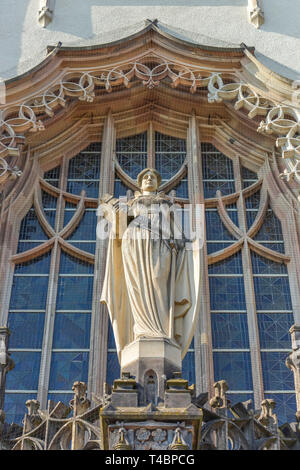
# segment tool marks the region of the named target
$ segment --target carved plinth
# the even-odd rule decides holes
[[[174,372],[181,372],[181,352],[180,347],[165,338],[140,338],[130,344],[122,351],[121,358],[121,367],[122,373],[129,373],[136,379],[139,396],[139,404],[147,404],[150,402],[157,404],[164,400],[164,393],[166,380],[171,378]]]

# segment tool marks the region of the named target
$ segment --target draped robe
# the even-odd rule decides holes
[[[175,237],[184,233],[170,210],[171,202],[162,192],[154,195],[140,195],[129,201],[131,221],[123,233],[111,231],[108,247],[106,268],[101,301],[107,305],[114,333],[118,355],[131,342],[140,337],[153,338],[167,338],[180,346],[183,358],[193,337],[199,306],[199,296],[201,277],[199,240],[187,244]],[[109,212],[107,204],[103,214],[109,219],[108,213],[115,210],[111,204]],[[157,208],[153,212],[152,207]]]

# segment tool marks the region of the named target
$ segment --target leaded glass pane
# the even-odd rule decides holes
[[[12,354],[12,358],[14,361],[15,365],[14,369],[10,371],[7,375],[6,382],[6,386],[7,390],[37,390],[39,374],[41,354],[40,352],[20,352],[14,351]]]
[[[254,172],[245,167],[242,166],[241,169],[242,180],[243,184],[243,188],[245,188],[251,185],[258,180],[257,176],[258,175]]]
[[[254,403],[254,397],[253,393],[227,393],[227,398],[229,399],[231,406],[241,402],[241,403],[245,402],[249,400],[252,400],[252,403]]]
[[[56,306],[57,310],[90,310],[91,308],[93,285],[93,277],[81,277],[83,276],[66,277],[60,276],[58,282],[57,304]]]
[[[217,252],[222,250],[225,249],[233,243],[231,242],[207,242],[207,253],[209,254]]]
[[[206,236],[207,240],[215,240],[213,241],[220,240],[236,240],[232,234],[230,233],[222,222],[217,210],[205,210],[206,224]]]
[[[20,229],[19,240],[39,240],[43,241],[49,239],[41,226],[36,215],[34,208],[32,207],[27,214],[22,220]]]
[[[264,389],[269,391],[274,390],[294,390],[294,380],[292,371],[285,366],[285,360],[287,356],[287,352],[275,352],[261,352],[262,368],[263,375]]]
[[[210,293],[211,309],[219,311],[226,310],[246,310],[244,289],[243,278],[241,277],[236,278],[234,277],[210,277],[209,279]]]
[[[10,309],[24,309],[29,310],[33,309],[44,310],[46,305],[47,294],[48,286],[48,276],[42,277],[34,276],[36,277],[30,277],[14,276],[14,277],[11,295]]]
[[[56,208],[57,198],[54,196],[44,191],[42,191],[42,204],[44,209],[54,209]]]
[[[208,267],[208,273],[211,274],[242,274],[243,272],[241,252],[240,251],[227,258],[226,259],[210,265]]]
[[[226,380],[230,390],[253,390],[251,368],[250,352],[214,352],[213,356],[214,360],[214,375],[215,381]]]
[[[10,312],[8,319],[8,326],[10,330],[11,335],[10,336],[9,345],[11,349],[16,348],[28,348],[33,349],[42,347],[45,313],[14,313]]]
[[[225,195],[230,194],[235,192],[235,190],[234,181],[203,181],[204,197],[207,198],[214,198],[216,197],[216,193],[219,189],[221,191],[222,195]]]
[[[205,180],[234,180],[233,164],[232,160],[220,152],[214,145],[207,143],[201,143],[202,160],[203,178]]]
[[[90,337],[91,315],[87,313],[56,313],[55,320],[53,342],[52,349],[89,349]]]
[[[268,209],[262,226],[257,234],[254,238],[255,240],[260,241],[258,240],[265,241],[270,241],[283,240],[282,230],[280,222],[271,209]]]
[[[98,196],[98,192],[99,182],[97,181],[68,181],[67,186],[67,192],[68,192],[79,195],[83,189],[86,193],[86,197],[93,198],[97,198]]]
[[[176,186],[172,188],[173,192],[175,189],[176,193],[176,197],[179,198],[185,198],[187,199],[189,197],[188,192],[188,182],[186,179],[182,179]]]
[[[249,348],[249,343],[247,319],[247,315],[242,313],[212,313],[211,316],[212,340],[213,344],[213,348],[234,349],[245,349]]]
[[[88,375],[88,364],[89,352],[52,352],[49,388],[51,390],[72,390],[73,383],[76,381],[82,381],[87,383]]]
[[[157,132],[155,132],[155,149],[156,153],[186,153],[186,143],[185,139],[183,139],[164,134]]]
[[[120,378],[121,371],[120,370],[120,366],[117,354],[116,352],[108,352],[107,355],[107,371],[106,380],[108,384],[113,384],[113,381],[119,378]]]
[[[245,197],[245,205],[246,209],[249,209],[258,210],[260,203],[260,193],[261,193],[260,189],[253,194],[247,197]]]
[[[48,274],[49,272],[51,256],[51,252],[50,251],[38,257],[26,262],[20,263],[15,265],[15,274]]]
[[[60,274],[93,274],[94,270],[94,268],[93,264],[86,262],[68,254],[63,251],[61,251],[60,264]]]
[[[11,423],[15,423],[21,425],[25,415],[28,411],[25,404],[27,400],[33,399],[37,399],[37,393],[8,393],[5,395],[4,410],[6,415],[5,418],[6,422]]]
[[[131,188],[129,188],[119,179],[115,179],[114,186],[114,195],[117,199],[118,198],[122,196],[126,196],[127,195],[127,191]]]
[[[56,187],[58,187],[60,174],[60,166],[58,166],[44,173],[44,179],[51,184]]]
[[[87,240],[91,241],[96,239],[96,233],[97,219],[96,210],[90,210],[85,212],[81,220],[78,225],[75,229],[73,233],[68,237],[68,241],[74,240],[79,241],[83,240]],[[65,219],[64,224],[67,224],[74,214],[72,211],[65,211]]]
[[[257,310],[291,310],[292,308],[290,295],[289,282],[288,278],[276,277],[254,277],[254,284],[256,303]]]
[[[116,349],[115,338],[114,339],[113,329],[110,321],[109,320],[108,331],[108,349]]]
[[[257,216],[258,211],[248,211],[246,213],[246,217],[248,231],[251,228]]]
[[[38,246],[42,243],[38,242],[28,242],[24,241],[24,242],[19,241],[17,251],[17,253],[20,253],[29,250]]]
[[[133,136],[117,139],[116,144],[116,154],[119,163],[121,167],[131,178],[135,179],[142,170],[147,167],[147,132]]]
[[[265,247],[278,252],[281,253],[285,253],[284,243],[273,243],[267,242],[265,243],[261,242],[260,244]]]
[[[279,263],[263,257],[254,252],[251,252],[251,256],[253,273],[256,274],[287,274],[287,268],[285,264],[283,263]]]
[[[87,180],[99,179],[100,173],[101,147],[101,142],[96,145],[98,146],[97,150],[93,150],[91,151],[88,147],[70,160],[69,164],[68,179]]]
[[[94,242],[68,242],[72,245],[82,250],[90,253],[95,254],[96,247],[96,243]]]
[[[187,352],[182,362],[182,377],[190,382],[188,383],[190,384],[195,384],[196,379],[195,378],[195,356],[194,352]]]
[[[291,423],[296,421],[295,415],[297,410],[296,403],[296,398],[294,393],[281,393],[279,394],[273,393],[269,394],[265,394],[265,398],[271,398],[275,400],[276,406],[274,411],[277,416],[278,420],[278,424],[281,425],[287,422]]]
[[[260,343],[260,347],[263,349],[267,348],[272,349],[291,349],[291,338],[289,332],[290,327],[294,324],[293,314],[289,313],[258,313],[257,316],[259,332]]]
[[[72,393],[53,393],[53,392],[48,394],[48,400],[51,400],[55,402],[56,403],[61,402],[68,406],[70,402],[74,397],[74,394]]]
[[[163,180],[167,180],[171,178],[179,171],[183,164],[185,160],[186,156],[186,144],[185,140],[166,135],[156,132],[155,135],[155,150],[156,154],[155,156],[156,168],[161,175]]]

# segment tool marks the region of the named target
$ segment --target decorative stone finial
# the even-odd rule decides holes
[[[117,451],[126,450],[131,450],[131,447],[126,439],[126,431],[124,427],[123,427],[119,429],[119,437],[118,441],[114,446],[114,450],[119,450]]]
[[[258,30],[263,23],[264,25],[264,13],[260,5],[261,1],[257,0],[248,0],[248,16],[250,23],[254,25]]]
[[[53,17],[55,0],[40,0],[40,8],[38,12],[38,21],[40,25],[44,28],[50,23],[52,22]]]
[[[276,405],[275,400],[271,399],[266,399],[262,401],[261,406],[261,413],[258,419],[259,422],[265,426],[269,428],[274,428],[274,426],[276,427],[278,422],[276,414],[273,411]]]
[[[220,380],[222,381],[215,382],[214,385],[214,393],[215,393],[214,397],[210,400],[209,404],[214,408],[225,408],[227,407],[227,403],[226,392],[227,392],[229,388],[226,381],[224,380]]]
[[[185,443],[182,437],[181,431],[180,427],[176,428],[174,438],[172,442],[169,446],[169,450],[189,450],[189,446]]]
[[[74,415],[75,416],[79,415],[83,413],[88,409],[90,405],[90,401],[87,399],[86,394],[87,387],[85,383],[84,382],[76,381],[73,385],[72,389],[74,392],[74,398],[70,401],[70,405],[73,409]]]

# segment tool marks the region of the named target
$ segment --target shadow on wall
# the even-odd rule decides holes
[[[164,8],[171,7],[199,7],[203,6],[210,7],[224,6],[241,7],[246,7],[249,0],[86,0],[76,3],[74,8],[74,0],[65,0],[62,2],[56,0],[54,19],[52,23],[47,26],[48,30],[65,32],[70,34],[79,35],[84,38],[89,38],[93,35],[91,20],[91,16],[93,7],[101,6],[106,7],[138,7],[142,8],[155,6]],[[78,23],[78,18],[81,18],[81,28]],[[108,29],[105,23],[104,29]]]
[[[27,11],[29,5],[29,1],[11,0],[1,0],[0,5],[0,44],[2,44],[0,52],[0,78],[6,78],[5,74],[2,70],[1,64],[5,63],[5,69],[10,70],[15,69],[20,57],[22,53],[22,32],[24,25],[24,21]],[[20,33],[16,37],[16,30]],[[7,74],[11,76],[11,73]]]
[[[263,0],[263,8],[265,15],[265,23],[261,26],[261,30],[268,32],[272,32],[296,38],[300,38],[300,0]]]

